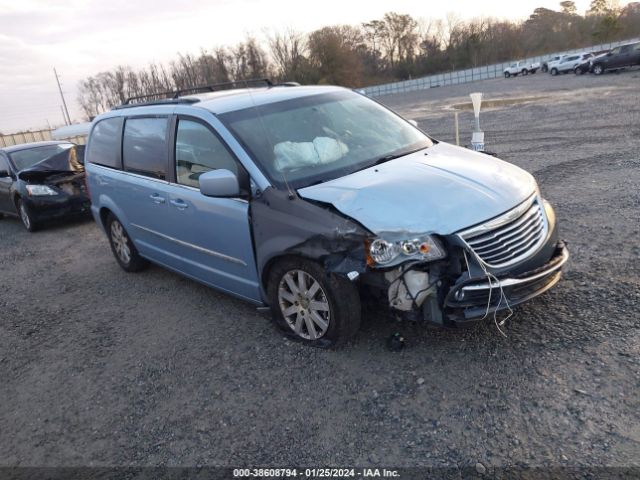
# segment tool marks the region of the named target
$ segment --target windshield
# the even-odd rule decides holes
[[[236,137],[271,181],[282,188],[286,183],[294,189],[340,177],[383,161],[431,146],[433,142],[422,132],[392,112],[364,96],[347,90],[298,98],[249,108],[220,115],[220,119]]]
[[[17,171],[19,171],[30,168],[39,163],[55,155],[71,148],[74,144],[58,144],[56,145],[49,145],[16,151],[9,154],[10,158],[14,165]]]

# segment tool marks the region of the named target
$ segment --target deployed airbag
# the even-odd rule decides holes
[[[345,144],[337,140],[327,137],[317,137],[311,142],[295,142],[287,141],[278,143],[274,146],[275,162],[275,166],[278,171],[288,170],[303,167],[331,163],[336,161],[343,157],[349,150]]]

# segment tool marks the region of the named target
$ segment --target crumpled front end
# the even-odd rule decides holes
[[[425,321],[444,326],[458,326],[476,321],[498,311],[507,310],[545,292],[559,281],[562,268],[569,258],[567,247],[558,238],[555,215],[551,206],[536,194],[506,213],[481,224],[450,235],[435,237],[446,251],[446,257],[430,262],[411,260],[392,267],[371,269],[361,280],[387,305],[395,316],[401,319]]]

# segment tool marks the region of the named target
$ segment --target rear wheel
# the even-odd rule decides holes
[[[38,229],[38,225],[34,218],[33,214],[27,205],[19,198],[18,198],[16,202],[16,206],[21,220],[24,226],[29,232],[33,232]]]
[[[360,300],[356,286],[346,278],[326,272],[319,264],[305,259],[291,257],[278,262],[270,271],[267,285],[268,295],[274,321],[289,335],[309,345],[326,348],[342,345],[353,337],[359,328],[361,316]]]
[[[523,75],[528,75],[528,70],[524,69],[521,71],[522,76]]]
[[[556,68],[552,68],[550,72],[552,76],[553,75],[554,76],[558,74],[558,70]]]
[[[604,71],[603,65],[597,64],[593,66],[593,72],[595,75],[599,75],[603,73]]]
[[[106,223],[106,227],[112,251],[119,265],[127,272],[136,272],[141,270],[148,265],[148,261],[140,256],[137,250],[120,221],[112,214],[109,214]]]

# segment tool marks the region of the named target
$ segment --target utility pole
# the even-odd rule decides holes
[[[64,96],[61,87],[58,75],[56,70],[55,67],[53,69],[57,84],[64,108],[63,112],[63,116],[67,125],[71,125],[71,122],[68,110]]]

